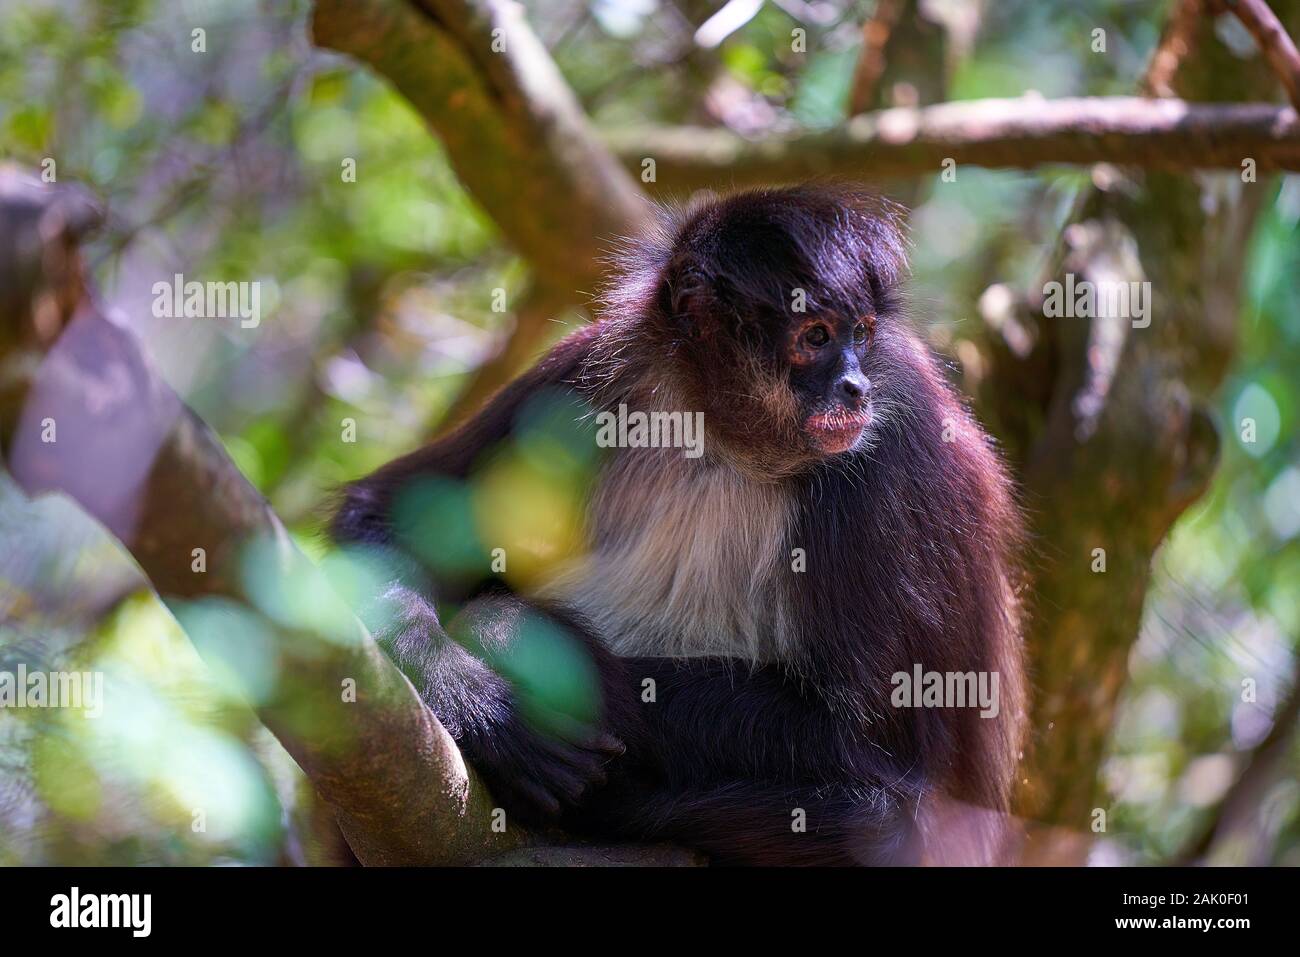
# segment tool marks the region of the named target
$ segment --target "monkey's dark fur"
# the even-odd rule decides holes
[[[388,595],[400,611],[378,634],[509,814],[600,837],[678,841],[730,863],[890,863],[938,859],[995,860],[1020,745],[1024,686],[1015,567],[1020,518],[999,458],[901,312],[905,250],[893,208],[848,186],[806,186],[744,192],[666,216],[658,232],[628,243],[598,323],[573,333],[457,432],[351,485],[331,528],[335,539],[399,552],[407,569]],[[561,390],[588,409],[703,411],[704,456],[690,460],[678,449],[618,448],[599,465],[584,514],[585,553],[514,589],[489,572],[441,579],[412,556],[445,548],[438,529],[414,532],[393,514],[402,492],[429,475],[471,480],[511,438],[528,403],[548,389]],[[603,704],[598,716],[539,723],[524,717],[520,687],[487,665],[509,661],[520,620],[541,613],[576,637],[596,667]],[[996,718],[981,718],[978,707],[895,708],[890,677],[920,664],[926,672],[998,674],[1001,707]],[[460,616],[450,641],[438,617],[454,605]],[[654,701],[641,700],[646,678],[653,679]]]

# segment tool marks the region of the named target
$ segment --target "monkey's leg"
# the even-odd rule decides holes
[[[875,864],[915,862],[919,855],[913,813],[925,788],[859,736],[813,690],[778,665],[755,666],[736,659],[624,658],[628,688],[622,696],[636,695],[643,719],[636,745],[615,764],[618,773],[564,822],[643,840],[675,840],[705,851],[720,863],[775,864]]]
[[[444,629],[432,602],[417,588],[395,583],[364,616],[379,642],[408,677],[505,809],[528,823],[549,820],[580,800],[590,787],[605,781],[605,763],[625,749],[622,742],[602,729],[604,668],[614,667],[612,656],[603,655],[595,668],[586,667],[592,655],[602,654],[589,637],[507,593],[477,597]],[[588,686],[568,684],[558,693],[550,693],[528,666],[547,665],[547,645],[538,646],[537,630],[569,656],[569,661],[593,679]]]
[[[713,788],[631,795],[626,803],[604,809],[611,828],[625,836],[641,840],[678,842],[705,852],[713,863],[723,865],[890,865],[918,863],[921,848],[911,813],[911,802],[906,796],[867,786],[855,787],[841,784],[817,786],[783,786],[736,782]]]
[[[615,694],[639,708],[646,738],[639,756],[660,770],[668,786],[692,787],[734,780],[752,780],[811,783],[865,780],[900,785],[908,768],[865,741],[852,716],[839,713],[815,689],[779,664],[754,665],[738,658],[622,658],[628,688]]]

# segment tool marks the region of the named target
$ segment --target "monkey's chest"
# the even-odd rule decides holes
[[[686,465],[678,458],[653,469],[651,461],[617,462],[600,484],[588,513],[592,550],[548,583],[542,593],[582,614],[611,649],[621,655],[674,656],[727,655],[767,661],[779,659],[792,640],[789,594],[788,531],[791,504],[781,487],[750,482],[732,472],[715,467]]]

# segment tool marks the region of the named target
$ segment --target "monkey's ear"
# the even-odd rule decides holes
[[[682,331],[692,335],[700,335],[703,330],[703,325],[716,303],[716,297],[712,282],[692,255],[682,254],[672,259],[666,267],[661,281],[658,300],[659,307],[668,319],[681,327]]]

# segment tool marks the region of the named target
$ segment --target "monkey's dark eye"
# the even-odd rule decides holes
[[[831,338],[828,329],[822,325],[818,325],[811,328],[805,335],[805,341],[811,346],[815,348],[819,348],[827,344]]]
[[[859,345],[866,341],[868,334],[868,330],[865,323],[859,322],[854,327],[852,331],[853,342]]]

